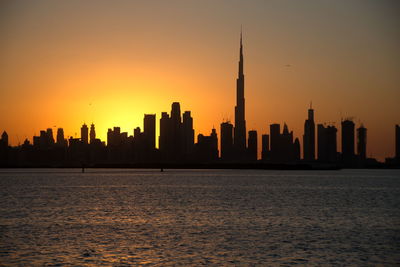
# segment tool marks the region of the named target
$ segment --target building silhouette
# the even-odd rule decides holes
[[[6,131],[3,131],[3,132],[1,136],[0,142],[1,146],[7,147],[9,146],[8,135]]]
[[[326,127],[322,124],[318,124],[317,128],[318,144],[317,153],[318,151],[318,161],[324,163],[335,163],[337,160],[337,131],[336,127],[332,125]]]
[[[81,140],[83,143],[84,144],[88,144],[88,128],[86,124],[83,124],[81,128]]]
[[[54,145],[55,143],[54,136],[53,138],[53,133],[51,128],[48,128],[46,131],[47,136],[48,140],[48,144],[50,147]]]
[[[257,131],[253,130],[252,130],[248,132],[249,139],[248,137],[248,159],[251,161],[257,161],[257,152],[258,154],[257,145],[258,145],[257,140]]]
[[[221,159],[225,161],[230,161],[234,159],[233,135],[233,125],[229,122],[222,122],[220,126],[220,136],[221,142],[220,140],[221,146]]]
[[[9,145],[8,135],[6,131],[3,131],[0,141],[0,166],[8,164]]]
[[[366,159],[366,155],[367,137],[367,130],[362,124],[357,130],[357,152],[358,156],[361,161],[365,161]]]
[[[355,133],[354,128],[355,130],[355,125],[353,121],[350,119],[346,119],[341,123],[342,131],[342,160],[347,163],[351,163],[354,161],[355,155],[354,148],[355,150]]]
[[[263,161],[266,161],[270,159],[270,148],[269,135],[267,134],[263,134],[262,137],[262,144],[261,157]]]
[[[285,122],[282,134],[280,131],[280,124],[270,124],[270,142],[271,148],[270,155],[270,159],[272,162],[285,163],[292,162],[296,161],[300,159],[300,141],[296,138],[293,142],[293,131],[289,132],[288,127]]]
[[[145,148],[146,146],[147,150],[152,151],[156,148],[155,144],[156,138],[156,115],[154,114],[145,114],[144,117],[144,134]]]
[[[198,137],[198,141],[195,146],[195,158],[196,162],[206,162],[204,163],[215,162],[218,158],[218,139],[216,131],[217,130],[213,128],[211,134],[208,136],[204,136],[203,134],[199,134]]]
[[[166,159],[168,155],[168,152],[172,150],[170,141],[169,143],[171,133],[170,132],[170,118],[167,112],[163,112],[161,113],[160,124],[159,147],[163,159]]]
[[[271,160],[276,161],[280,160],[280,158],[281,158],[279,149],[280,145],[280,124],[276,124],[276,123],[270,125],[270,143],[271,151],[270,149]]]
[[[239,159],[241,155],[245,155],[246,147],[246,132],[245,109],[244,86],[243,53],[242,36],[241,32],[240,41],[240,54],[238,73],[238,77],[236,81],[236,99],[235,114],[234,137],[234,146]]]
[[[178,160],[180,160],[183,153],[182,136],[182,128],[181,115],[180,106],[179,102],[174,102],[171,107],[170,130],[171,134],[170,139],[171,137],[170,143],[171,141],[172,150],[170,151],[170,155],[173,159]]]
[[[35,144],[41,149],[47,149],[51,147],[54,142],[51,129],[49,128],[50,129],[40,131],[40,136],[35,140],[34,138],[34,144]]]
[[[314,110],[313,110],[311,105],[310,104],[310,108],[308,111],[308,118],[305,122],[304,126],[303,145],[303,156],[304,160],[308,161],[312,161],[315,160],[315,131],[314,114]]]
[[[399,125],[395,125],[395,158],[400,161],[400,127]]]
[[[191,157],[189,156],[193,153],[194,147],[194,138],[193,119],[191,116],[191,112],[186,110],[183,114],[183,121],[182,126],[183,136],[182,134],[183,140],[183,154],[187,157]]]
[[[65,147],[67,144],[67,142],[64,136],[64,132],[63,128],[58,128],[57,131],[57,135],[56,142],[57,146],[61,147]]]
[[[90,127],[90,144],[93,144],[95,142],[96,138],[95,124],[94,126],[93,122]]]
[[[160,122],[160,128],[159,145],[162,161],[175,162],[190,161],[193,154],[194,146],[194,138],[193,119],[190,111],[185,111],[183,115],[183,122],[181,118],[180,103],[178,102],[173,102],[171,108],[171,115],[169,116],[167,112],[162,112]]]
[[[300,142],[298,138],[295,138],[295,140],[293,144],[293,157],[294,161],[299,161],[300,159],[301,150],[300,146]]]

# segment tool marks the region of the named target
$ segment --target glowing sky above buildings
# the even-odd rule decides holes
[[[191,109],[196,133],[210,134],[213,125],[219,131],[219,125],[224,120],[234,121],[234,113],[240,28],[243,24],[245,88],[247,130],[256,129],[259,135],[269,132],[269,124],[286,122],[296,137],[301,138],[309,104],[313,102],[316,123],[334,123],[338,128],[338,150],[340,151],[340,117],[353,117],[357,127],[362,122],[368,130],[367,155],[382,159],[394,155],[394,125],[400,121],[400,1],[284,1],[238,1],[234,0],[176,1],[0,1],[0,131],[6,130],[13,146],[38,133],[41,129],[63,127],[67,136],[79,136],[82,123],[95,123],[98,136],[105,141],[107,129],[117,125],[132,135],[135,127],[143,127],[143,113],[157,114],[157,129],[161,111],[170,111],[172,102],[180,101],[182,111]]]

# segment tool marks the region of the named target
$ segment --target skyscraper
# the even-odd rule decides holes
[[[202,135],[204,134],[199,134],[197,139],[198,141],[196,145],[195,146],[195,157],[197,161],[202,162],[210,162],[214,161],[218,159],[218,139],[217,134],[215,129],[212,129],[211,135],[207,136]]]
[[[366,158],[366,152],[367,134],[367,130],[362,124],[357,130],[357,153],[361,160],[365,160]]]
[[[254,161],[258,160],[257,159],[257,131],[253,130],[252,130],[248,132],[249,137],[248,140],[248,150],[249,160]]]
[[[233,125],[229,122],[223,122],[225,123],[221,123],[220,135],[221,141],[221,158],[224,160],[231,160],[233,157]]]
[[[185,111],[183,115],[183,121],[182,123],[180,104],[179,102],[173,102],[171,109],[171,115],[169,116],[167,112],[162,112],[160,122],[160,128],[159,145],[161,156],[164,161],[173,161],[188,160],[188,155],[191,154],[194,147],[194,138],[193,119],[190,111]]]
[[[93,144],[96,138],[95,126],[92,122],[90,129],[90,143]]]
[[[280,144],[280,124],[271,124],[270,127],[270,153],[271,159],[275,159],[274,160],[278,159],[279,148]]]
[[[6,131],[3,131],[1,138],[1,143],[6,147],[8,147],[9,143],[8,139],[8,135]]]
[[[193,152],[194,144],[194,134],[193,123],[193,119],[191,116],[191,112],[186,110],[183,114],[183,121],[182,125],[183,137],[183,151],[185,155],[191,154]]]
[[[145,114],[144,117],[144,135],[146,146],[146,148],[150,150],[154,150],[155,149],[156,129],[156,115],[154,114]]]
[[[182,123],[181,118],[180,103],[178,102],[174,102],[173,104],[172,102],[171,113],[170,121],[171,131],[171,140],[172,150],[169,152],[173,153],[170,155],[175,159],[179,158],[179,157],[182,153],[183,144],[182,139]]]
[[[88,128],[86,124],[83,124],[81,128],[81,140],[84,144],[88,144]]]
[[[163,155],[163,156],[167,156],[166,155],[170,149],[170,137],[171,135],[170,118],[167,112],[162,112],[160,120],[160,127],[159,144],[159,148]]]
[[[246,146],[246,132],[245,109],[244,86],[243,58],[242,32],[240,38],[240,57],[239,64],[238,77],[236,83],[237,87],[236,96],[235,117],[234,136],[234,145],[237,153],[245,152]]]
[[[315,131],[314,114],[314,110],[313,110],[311,105],[310,104],[310,108],[308,111],[308,118],[305,122],[304,126],[303,145],[303,156],[304,160],[311,161],[315,160]]]
[[[398,125],[396,125],[395,128],[395,148],[396,146],[395,157],[396,159],[400,160],[400,126]]]
[[[300,160],[300,142],[298,138],[295,138],[295,140],[293,144],[293,156],[294,160]]]
[[[354,158],[355,153],[354,152],[354,146],[355,148],[354,142],[355,138],[354,131],[354,127],[355,125],[353,121],[349,119],[345,119],[347,120],[342,121],[341,125],[342,127],[342,159],[347,162],[351,162]]]
[[[48,140],[48,144],[51,146],[54,145],[55,141],[54,140],[53,133],[51,128],[48,128],[46,131],[47,136]]]
[[[63,128],[58,128],[57,131],[57,139],[56,144],[59,146],[64,146],[66,143],[64,136],[64,133]]]
[[[268,134],[264,134],[263,136],[262,134],[262,149],[261,154],[262,160],[266,160],[269,159],[270,155],[270,147],[269,136]]]
[[[337,145],[336,136],[337,130],[335,126],[328,126],[326,127],[322,124],[318,124],[317,128],[318,144],[318,149],[317,147],[318,154],[318,160],[321,162],[336,162],[337,158]]]

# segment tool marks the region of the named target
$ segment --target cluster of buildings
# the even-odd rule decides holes
[[[304,125],[303,146],[303,155],[301,151],[300,140],[294,136],[285,123],[281,131],[281,124],[271,124],[269,134],[261,134],[261,160],[258,156],[258,135],[256,130],[246,131],[244,86],[243,49],[241,36],[238,72],[236,93],[235,120],[234,125],[228,121],[220,124],[220,143],[216,129],[212,129],[209,135],[199,134],[195,143],[195,132],[193,128],[193,119],[190,111],[181,112],[179,102],[172,103],[170,114],[162,111],[159,123],[160,127],[160,134],[158,138],[158,149],[156,145],[156,114],[144,114],[143,131],[138,127],[133,130],[133,135],[121,131],[120,127],[115,127],[107,131],[107,144],[96,137],[95,124],[90,124],[90,130],[86,123],[82,125],[80,138],[70,137],[66,139],[62,128],[58,128],[55,140],[51,128],[40,131],[40,136],[34,136],[31,144],[27,139],[23,144],[16,147],[9,147],[7,132],[3,132],[0,141],[0,166],[75,166],[79,164],[94,165],[99,164],[150,163],[154,164],[167,163],[191,164],[196,163],[214,163],[218,162],[229,163],[280,163],[337,164],[343,167],[373,167],[380,164],[375,160],[367,158],[367,129],[362,125],[355,129],[355,125],[351,118],[341,121],[341,154],[337,149],[337,129],[334,125],[314,124],[314,111],[311,105]],[[396,143],[396,151],[395,158],[385,160],[387,165],[400,166],[400,129],[397,124],[395,129]]]

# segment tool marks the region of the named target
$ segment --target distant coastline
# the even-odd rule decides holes
[[[400,166],[392,166],[385,164],[357,167],[348,167],[337,164],[295,163],[297,164],[269,163],[113,163],[84,164],[70,163],[63,164],[58,164],[54,165],[48,164],[36,164],[32,165],[28,164],[22,165],[5,164],[0,165],[0,168],[19,168],[23,169],[30,168],[83,168],[88,169],[92,168],[97,169],[101,168],[110,169],[120,168],[125,169],[161,169],[165,170],[170,169],[235,169],[272,170],[330,170],[353,169],[400,169]]]

